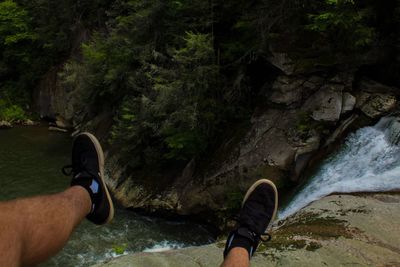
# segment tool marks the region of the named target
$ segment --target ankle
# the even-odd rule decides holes
[[[224,257],[226,257],[232,249],[237,248],[241,248],[246,250],[250,258],[252,257],[258,245],[259,239],[256,235],[246,228],[242,227],[235,230],[230,233],[226,242],[226,244],[224,252]]]
[[[92,201],[89,193],[85,187],[78,185],[76,185],[71,187],[65,191],[67,194],[69,199],[73,200],[73,205],[75,210],[79,210],[84,216],[88,215],[91,211],[92,207]]]

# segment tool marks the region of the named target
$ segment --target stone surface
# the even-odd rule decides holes
[[[311,112],[312,118],[317,121],[321,121],[332,122],[338,121],[342,112],[342,106],[343,100],[342,91],[345,86],[338,84],[329,84],[325,85],[307,100],[303,106],[304,111]]]
[[[372,118],[377,118],[389,112],[395,108],[397,103],[396,97],[394,95],[378,93],[372,93],[362,92],[359,96],[359,100],[356,105],[360,108],[363,113]]]
[[[28,126],[33,126],[37,124],[39,124],[29,119],[26,120],[23,122],[23,125]]]
[[[354,96],[347,92],[344,92],[343,94],[342,109],[341,113],[344,114],[348,112],[353,110],[355,106],[356,102],[356,98]]]
[[[55,123],[58,128],[66,129],[71,128],[71,126],[64,117],[63,117],[59,115],[57,115],[55,119],[56,119]]]
[[[400,119],[398,116],[397,119],[392,121],[389,126],[388,128],[389,130],[389,140],[392,144],[399,145],[400,141]]]
[[[268,98],[272,103],[281,104],[288,106],[295,104],[295,106],[302,103],[305,98],[306,98],[319,89],[322,85],[324,81],[323,77],[315,76],[308,77],[296,76],[292,76],[280,75],[272,85],[271,92]]]
[[[295,73],[295,64],[292,59],[291,59],[287,53],[283,53],[271,51],[272,52],[272,56],[268,59],[270,63],[279,69],[287,75],[291,75]]]
[[[53,126],[51,126],[47,129],[50,131],[52,131],[66,133],[68,132],[68,130],[61,128]]]
[[[110,171],[108,183],[116,198],[126,207],[143,209],[149,211],[170,212],[176,214],[198,216],[217,226],[223,227],[225,224],[223,215],[235,204],[235,196],[243,194],[252,183],[261,178],[270,178],[281,188],[298,181],[310,164],[317,164],[324,154],[328,145],[342,138],[349,129],[353,130],[366,124],[357,124],[358,110],[371,99],[363,96],[376,94],[369,92],[360,92],[351,87],[354,77],[346,72],[333,77],[301,74],[294,76],[282,75],[278,77],[269,95],[267,91],[262,93],[269,98],[258,107],[251,118],[250,125],[233,127],[226,135],[224,141],[214,153],[200,160],[194,159],[179,173],[163,173],[162,176],[152,173],[128,173],[122,164],[123,160],[117,158],[107,167]],[[358,102],[354,108],[354,99]]]
[[[0,129],[7,129],[12,128],[12,124],[10,122],[6,121],[0,121]]]
[[[274,103],[281,104],[290,105],[294,103],[300,102],[302,99],[302,92],[301,87],[304,82],[304,80],[296,78],[294,79],[288,76],[279,76],[272,86],[272,94],[270,95],[269,100]]]
[[[266,244],[261,245],[251,263],[252,266],[369,266],[400,266],[400,193],[379,193],[377,194],[343,195],[330,196],[313,203],[296,214],[275,226],[272,231],[272,240]],[[116,267],[123,266],[169,266],[173,267],[188,266],[218,266],[222,261],[222,255],[224,240],[215,244],[178,250],[154,253],[141,253],[124,256],[96,265],[97,267],[104,266]]]

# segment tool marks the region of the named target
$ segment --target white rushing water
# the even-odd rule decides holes
[[[325,160],[316,173],[310,178],[308,183],[304,186],[284,209],[278,215],[279,219],[283,219],[295,213],[312,202],[332,193],[371,192],[380,192],[400,189],[400,147],[392,144],[389,140],[399,135],[397,131],[393,130],[393,125],[399,122],[392,118],[383,118],[378,124],[373,127],[365,127],[352,134],[346,139],[345,143],[338,153]]]

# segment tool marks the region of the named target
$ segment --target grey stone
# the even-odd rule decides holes
[[[52,126],[51,125],[48,129],[49,131],[53,131],[58,132],[66,133],[69,131],[65,129]]]
[[[344,92],[343,95],[342,109],[341,113],[344,114],[348,112],[353,110],[355,106],[356,102],[356,98],[354,96],[347,92]]]
[[[55,123],[58,128],[66,129],[71,128],[71,126],[62,116],[58,115],[57,114]]]
[[[342,112],[342,105],[343,99],[342,95],[343,85],[329,84],[324,86],[309,98],[303,106],[302,108],[308,112],[311,112],[311,116],[314,120],[319,121],[333,122],[338,121]]]
[[[365,79],[365,78],[361,80],[360,85],[360,91],[372,93],[379,93],[388,94],[392,94],[396,89],[393,88],[389,86],[387,86],[373,80],[367,79]]]
[[[292,59],[285,53],[276,52],[271,50],[272,55],[269,59],[269,62],[273,65],[279,69],[287,75],[291,75],[294,74],[295,70],[295,65]]]
[[[348,128],[348,127],[360,116],[356,114],[352,114],[350,117],[343,121],[341,123],[329,137],[327,138],[323,147],[325,147],[333,143],[339,139]]]
[[[289,105],[301,101],[302,97],[302,89],[301,87],[304,82],[304,80],[297,78],[293,78],[286,76],[279,76],[272,86],[272,93],[269,98],[270,101],[274,103],[281,104]]]
[[[12,128],[12,124],[10,122],[6,121],[0,121],[0,129],[7,129]]]
[[[396,118],[391,121],[388,128],[389,130],[389,140],[392,144],[399,145],[400,141],[400,118]]]
[[[372,118],[377,118],[389,112],[395,108],[397,103],[397,99],[394,95],[378,93],[361,92],[357,98],[356,107],[360,108],[363,113]]]
[[[37,124],[38,123],[36,123],[33,121],[29,119],[25,120],[23,123],[23,125],[28,126],[33,126]]]

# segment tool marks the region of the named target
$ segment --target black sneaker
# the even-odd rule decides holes
[[[71,186],[82,186],[89,192],[92,202],[92,207],[90,212],[87,216],[87,219],[98,225],[105,224],[111,221],[114,215],[114,209],[111,197],[104,181],[104,155],[100,144],[96,137],[89,133],[81,133],[74,138],[72,149],[72,165],[65,166],[62,170],[65,175],[72,176]]]
[[[271,237],[265,233],[269,226],[276,216],[278,204],[278,193],[274,183],[266,179],[261,179],[254,183],[248,190],[244,198],[236,227],[229,235],[227,241],[224,252],[224,257],[226,257],[231,249],[235,247],[241,247],[246,249],[249,253],[250,258],[253,255],[257,248],[260,240],[268,241]],[[269,239],[262,239],[262,235],[267,235]]]

